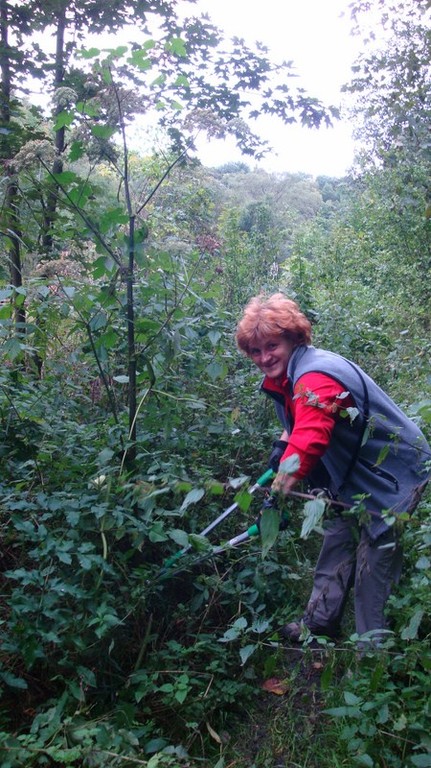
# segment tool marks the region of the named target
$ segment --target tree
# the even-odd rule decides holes
[[[374,32],[368,34],[364,51],[353,68],[354,78],[344,89],[356,97],[356,105],[353,112],[359,122],[357,133],[375,161],[393,165],[401,159],[411,162],[430,162],[428,127],[431,115],[431,104],[429,74],[429,63],[431,55],[431,45],[429,26],[431,9],[428,0],[405,0],[388,5],[375,0],[371,3],[352,3],[350,7],[357,25],[356,33],[366,35],[368,16],[372,8],[374,17],[380,15],[380,23],[384,30],[382,46],[376,47]]]
[[[114,292],[125,283],[125,313],[128,342],[127,348],[129,393],[129,437],[131,446],[135,445],[137,407],[134,285],[137,243],[147,236],[147,224],[142,222],[143,213],[162,182],[193,146],[194,134],[199,130],[233,133],[244,153],[260,155],[263,143],[252,133],[244,119],[257,116],[256,100],[249,95],[261,91],[260,112],[278,115],[285,123],[298,119],[310,126],[329,121],[334,112],[301,91],[290,89],[286,81],[291,65],[285,62],[275,68],[258,45],[255,51],[236,39],[229,55],[223,50],[221,33],[207,21],[191,18],[179,25],[170,4],[129,4],[114,22],[101,2],[70,2],[56,0],[48,6],[35,2],[31,4],[35,22],[24,29],[27,33],[32,29],[44,30],[54,19],[56,31],[56,50],[53,57],[40,51],[35,75],[42,76],[42,64],[53,69],[55,158],[51,167],[38,155],[47,178],[43,184],[33,171],[33,184],[39,195],[39,212],[35,208],[33,216],[42,218],[40,238],[44,255],[57,253],[77,222],[75,239],[85,237],[93,239],[102,258],[97,267],[99,279],[104,270]],[[156,113],[169,138],[171,153],[161,177],[145,200],[135,199],[130,171],[127,129],[134,115]],[[135,16],[144,31],[148,9],[161,16],[162,35],[106,51],[95,49],[81,52],[78,69],[72,56],[77,44],[67,42],[67,33],[74,29],[79,40],[88,31],[100,31],[109,25],[112,31]],[[117,173],[121,203],[106,217],[106,233],[92,215],[91,199],[97,197],[97,192],[89,179],[95,162],[108,163]],[[83,178],[64,163],[73,163],[85,157],[89,160],[88,178]],[[112,237],[106,235],[111,226],[125,226],[126,234],[117,231]],[[98,367],[108,392],[110,387],[98,357]],[[95,321],[91,319],[85,324],[89,335]],[[110,266],[101,266],[104,257]]]

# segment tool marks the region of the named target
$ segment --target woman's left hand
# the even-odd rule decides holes
[[[278,472],[272,484],[272,490],[287,495],[293,488],[297,484],[298,480],[294,477],[290,475],[285,472]]]

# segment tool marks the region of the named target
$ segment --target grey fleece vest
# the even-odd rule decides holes
[[[431,449],[417,425],[405,415],[393,401],[360,367],[339,355],[311,346],[300,346],[292,353],[286,373],[292,389],[305,373],[313,372],[325,374],[338,381],[353,398],[359,413],[354,419],[338,418],[328,447],[321,460],[330,478],[330,489],[339,500],[347,504],[353,504],[358,495],[366,494],[365,506],[374,512],[367,529],[374,540],[389,528],[381,516],[382,510],[396,514],[413,511],[420,496],[419,489],[429,477],[425,464],[431,460]],[[289,434],[293,426],[286,415],[284,404],[269,390],[268,395],[275,397],[277,415]]]

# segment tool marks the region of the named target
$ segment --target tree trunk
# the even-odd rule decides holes
[[[9,35],[9,21],[7,0],[0,0],[0,32],[1,44],[0,55],[1,89],[0,120],[2,130],[0,134],[0,158],[6,179],[5,192],[1,217],[1,224],[7,243],[6,251],[9,268],[11,283],[14,288],[22,288],[21,243],[21,235],[19,205],[20,195],[14,171],[10,162],[14,153],[11,138],[13,134],[11,123],[11,77]],[[18,333],[23,333],[23,326],[25,322],[25,309],[22,303],[15,305],[15,321]]]
[[[66,3],[62,2],[58,10],[57,19],[56,50],[54,88],[56,89],[64,85],[65,62],[65,33],[67,24],[66,15]],[[46,255],[50,254],[53,249],[53,227],[56,215],[58,194],[58,186],[53,182],[47,198],[44,216],[42,241],[43,251]],[[57,129],[55,136],[56,159],[54,161],[52,169],[52,174],[60,174],[63,170],[63,161],[62,157],[65,149],[65,127]],[[54,111],[54,119],[63,110],[59,104]]]

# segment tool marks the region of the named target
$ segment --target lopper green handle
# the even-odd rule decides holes
[[[234,503],[215,520],[206,527],[200,534],[201,536],[205,536],[234,510],[238,507],[238,503]],[[271,481],[276,476],[272,469],[269,469],[261,475],[250,489],[251,494],[256,489],[265,485]],[[188,545],[164,561],[161,571],[161,573],[168,569],[181,557],[190,550],[191,546]],[[256,536],[259,532],[258,527],[253,525],[247,530],[254,532],[249,534],[251,536]]]
[[[273,479],[276,475],[272,469],[269,469],[257,480],[255,485],[262,486],[266,485],[269,481]]]

